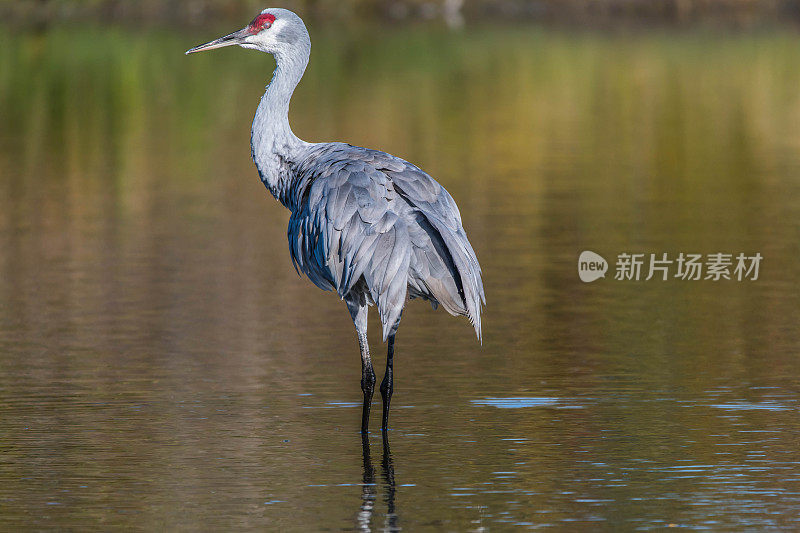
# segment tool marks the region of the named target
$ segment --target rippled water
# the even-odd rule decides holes
[[[488,303],[481,347],[467,322],[412,301],[398,334],[391,430],[387,444],[374,432],[363,447],[359,434],[360,362],[353,327],[343,304],[293,273],[285,241],[286,212],[264,191],[249,160],[249,122],[272,66],[270,58],[237,49],[184,58],[182,51],[215,35],[62,28],[34,35],[0,30],[0,524],[9,529],[138,528],[142,529],[467,530],[555,527],[562,529],[796,529],[800,503],[798,278],[800,246],[800,51],[796,34],[782,31],[729,35],[699,31],[620,34],[572,33],[526,27],[469,29],[458,33],[423,27],[377,31],[312,28],[314,56],[291,109],[295,133],[309,140],[337,139],[387,150],[417,163],[438,178],[455,197],[484,270]],[[618,253],[761,253],[764,258],[757,281],[619,281],[610,276],[586,285],[576,276],[577,255],[588,248],[613,261]],[[369,326],[376,367],[382,367],[383,349],[374,315]]]

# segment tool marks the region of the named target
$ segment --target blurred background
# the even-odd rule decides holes
[[[595,26],[604,23],[686,24],[701,21],[716,25],[748,26],[779,21],[800,20],[800,0],[490,0],[293,0],[280,5],[297,12],[306,19],[334,19],[338,21],[359,19],[391,21],[443,19],[452,25],[461,24],[463,20],[531,20]],[[253,0],[1,0],[0,12],[6,20],[44,25],[53,20],[93,20],[156,24],[203,25],[212,20],[240,20],[264,8],[264,3]]]
[[[673,0],[371,2],[322,0],[286,3],[306,18],[313,44],[311,63],[293,99],[290,117],[294,133],[309,141],[339,140],[384,150],[414,162],[436,177],[457,200],[468,234],[483,267],[487,296],[482,347],[465,320],[410,302],[398,335],[390,451],[372,434],[370,457],[359,439],[360,363],[353,326],[341,301],[295,275],[285,242],[288,212],[267,194],[250,159],[250,122],[275,63],[268,55],[231,48],[185,57],[186,49],[244,26],[265,5],[251,1],[0,0],[0,527],[103,529],[470,530],[553,527],[560,529],[796,529],[800,502],[798,281],[800,277],[800,12],[797,1]],[[579,281],[575,265],[582,250],[594,250],[613,263],[618,253],[762,253],[760,277],[754,281]],[[370,328],[376,370],[381,378],[384,353],[374,312]]]

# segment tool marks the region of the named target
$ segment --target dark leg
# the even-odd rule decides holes
[[[371,522],[375,503],[376,493],[374,469],[371,461],[369,443],[367,434],[362,434],[362,447],[363,467],[362,486],[361,505],[357,517],[358,529],[361,531],[371,531]]]
[[[384,531],[399,531],[397,524],[397,515],[395,509],[395,498],[396,488],[393,462],[389,444],[387,432],[383,432],[383,443],[382,470],[384,481],[386,488],[385,501],[387,505],[387,513],[384,525]]]
[[[361,386],[363,394],[362,419],[361,432],[364,434],[368,433],[369,419],[370,409],[374,391],[374,386],[376,379],[370,357],[366,334],[358,334],[361,351],[362,363],[362,373]]]
[[[365,435],[368,431],[370,408],[374,390],[374,386],[376,379],[372,365],[369,350],[367,336],[367,307],[366,302],[357,300],[345,299],[355,326],[359,343],[362,363],[362,371],[361,386],[363,394],[362,419],[361,430]]]
[[[395,335],[393,332],[388,338],[388,345],[386,369],[384,377],[381,384],[380,389],[383,401],[382,430],[385,432],[388,428],[388,419],[390,403],[393,390],[393,362]]]

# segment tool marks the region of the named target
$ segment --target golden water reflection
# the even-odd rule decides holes
[[[390,480],[375,467],[369,482],[358,434],[360,362],[352,325],[342,303],[296,276],[287,257],[285,211],[267,196],[249,159],[249,122],[274,63],[267,57],[240,49],[187,58],[181,52],[209,35],[58,28],[38,35],[0,31],[0,459],[0,512],[7,527],[81,528],[91,524],[149,529],[358,528],[365,493],[376,496],[366,527],[465,530],[505,525],[579,527],[601,522],[611,529],[675,524],[716,529],[794,527],[800,474],[797,434],[800,180],[800,52],[795,33],[781,31],[731,35],[694,31],[626,34],[570,33],[527,27],[482,27],[451,33],[432,28],[337,31],[312,27],[313,60],[292,104],[293,130],[307,140],[339,140],[384,149],[417,163],[439,179],[455,197],[484,270],[487,300],[482,348],[465,322],[412,302],[398,334]],[[765,257],[758,282],[579,282],[574,263],[585,248],[613,259],[620,252],[759,252]],[[380,364],[383,348],[373,334],[373,349]]]

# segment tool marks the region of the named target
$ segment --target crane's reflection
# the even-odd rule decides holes
[[[375,480],[375,470],[372,463],[368,435],[362,434],[362,449],[363,467],[361,505],[357,516],[358,530],[367,532],[372,531],[372,521],[377,495],[377,484]],[[387,432],[382,432],[382,449],[381,472],[384,490],[383,499],[387,509],[382,531],[400,531],[395,506],[395,496],[396,490],[393,460],[390,449]]]

